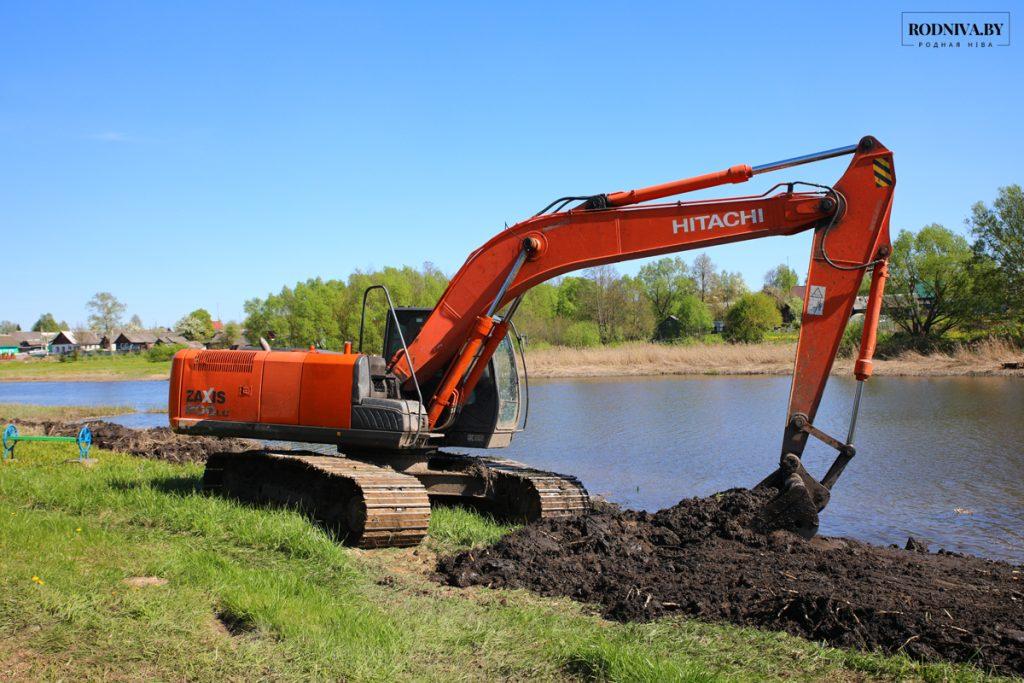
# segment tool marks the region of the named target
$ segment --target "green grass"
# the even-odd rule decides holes
[[[135,409],[130,406],[47,406],[13,403],[0,403],[0,422],[8,422],[14,420],[79,420],[88,418],[118,415],[135,412]]]
[[[55,357],[38,358],[0,362],[0,381],[63,380],[117,380],[150,379],[170,376],[170,362],[150,362],[145,355],[131,354],[112,355],[106,354],[98,354],[93,356],[62,362]]]
[[[253,508],[197,493],[201,469],[98,451],[94,468],[65,464],[66,451],[54,445],[26,443],[15,462],[0,467],[0,670],[12,679],[135,680],[145,679],[206,680],[296,679],[401,680],[583,679],[653,681],[785,678],[845,680],[875,679],[978,680],[983,676],[973,669],[943,665],[922,666],[903,659],[830,649],[784,635],[678,619],[631,625],[608,623],[568,600],[545,599],[522,591],[460,590],[438,585],[429,578],[434,550],[465,548],[494,540],[508,529],[467,510],[438,510],[431,523],[431,538],[418,549],[363,551],[343,548],[296,512]],[[166,578],[167,584],[132,588],[123,579],[148,576]]]
[[[430,523],[429,538],[430,547],[439,553],[454,552],[469,548],[491,544],[498,541],[502,536],[516,528],[515,525],[501,524],[490,517],[461,507],[440,507],[432,510]]]

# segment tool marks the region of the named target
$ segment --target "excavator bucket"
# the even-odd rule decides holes
[[[762,481],[755,487],[755,491],[773,492],[774,496],[768,501],[758,515],[757,523],[761,531],[788,530],[809,539],[816,534],[819,524],[818,514],[828,503],[830,496],[829,490],[815,479],[807,472],[799,458],[793,454],[787,454],[781,461],[780,467]]]

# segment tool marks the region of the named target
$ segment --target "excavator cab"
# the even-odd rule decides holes
[[[509,332],[498,346],[476,386],[467,399],[454,422],[446,430],[438,445],[481,448],[499,448],[508,446],[520,426],[520,419],[526,388],[520,381],[513,340]],[[395,309],[395,317],[387,316],[382,353],[383,358],[393,358],[402,347],[402,337],[411,344],[434,309],[427,308],[401,307]],[[434,392],[441,375],[423,385],[422,390],[425,398]],[[393,324],[396,318],[398,322],[398,328]]]

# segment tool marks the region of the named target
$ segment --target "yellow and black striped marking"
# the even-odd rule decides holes
[[[874,159],[873,168],[875,183],[877,187],[887,187],[893,185],[894,180],[890,161],[883,158]]]

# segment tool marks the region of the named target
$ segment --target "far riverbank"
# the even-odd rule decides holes
[[[527,356],[530,378],[569,378],[682,375],[787,375],[791,373],[795,354],[796,343],[767,342],[756,344],[709,344],[669,345],[649,343],[634,343],[581,349],[562,347],[528,349]],[[874,371],[877,376],[1024,376],[1024,369],[1006,368],[1006,364],[1024,364],[1024,352],[1008,344],[992,340],[970,348],[965,347],[952,353],[924,355],[908,351],[895,358],[875,360]],[[137,356],[116,356],[71,362],[60,362],[55,359],[35,359],[0,363],[0,382],[62,381],[67,382],[140,381],[167,380],[170,369],[170,362],[151,362]],[[853,357],[840,357],[835,363],[833,374],[852,374]]]
[[[530,376],[544,378],[572,378],[626,376],[692,375],[791,375],[796,351],[796,343],[666,345],[649,343],[632,343],[614,346],[580,349],[557,347],[529,350],[527,354]],[[964,348],[953,353],[924,355],[905,351],[898,358],[874,361],[874,374],[885,376],[1024,376],[1024,369],[1006,369],[1003,364],[1024,362],[1024,352],[1001,342],[987,342],[970,349]],[[853,374],[854,357],[839,357],[833,368],[833,374]]]

